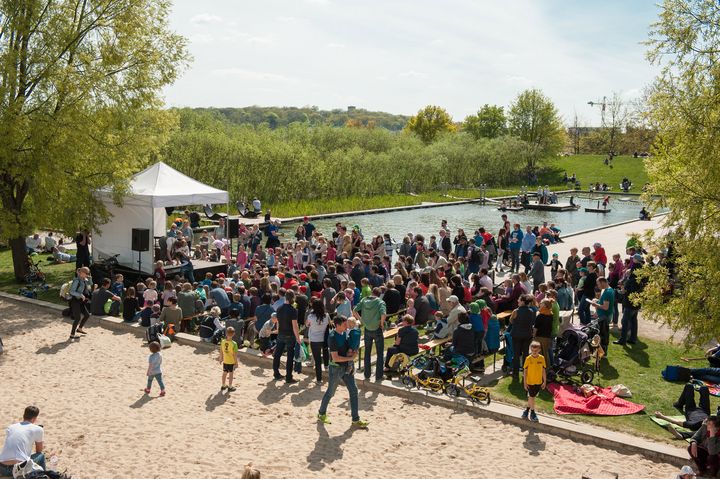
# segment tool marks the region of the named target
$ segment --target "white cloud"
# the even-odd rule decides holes
[[[212,35],[204,33],[195,34],[190,36],[189,39],[191,44],[209,44],[214,42],[214,38]]]
[[[341,43],[331,42],[326,45],[327,48],[336,49],[342,49],[346,47],[346,45]]]
[[[272,43],[272,38],[267,36],[252,36],[246,39],[247,42],[253,44],[268,44]]]
[[[268,72],[248,70],[241,68],[223,68],[221,69],[216,69],[211,72],[213,76],[219,77],[230,78],[235,80],[250,81],[272,82],[279,83],[293,83],[297,81],[296,79],[283,75]]]
[[[398,74],[399,77],[408,78],[425,78],[428,76],[424,73],[412,70],[408,70],[410,71],[405,71]]]
[[[212,14],[208,13],[202,13],[196,15],[191,18],[191,23],[200,25],[205,24],[218,24],[223,22],[223,18],[217,15]]]

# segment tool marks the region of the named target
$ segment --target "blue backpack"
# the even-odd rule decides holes
[[[661,373],[663,378],[668,381],[679,381],[686,382],[691,379],[691,369],[679,366],[672,366],[668,365]]]

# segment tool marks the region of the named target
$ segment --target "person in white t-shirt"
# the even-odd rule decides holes
[[[15,464],[31,459],[44,470],[46,466],[43,452],[43,441],[44,431],[42,427],[35,424],[39,415],[39,409],[34,406],[29,406],[24,409],[23,421],[9,426],[6,430],[6,437],[2,451],[0,451],[0,476],[12,476],[12,469]],[[36,453],[32,453],[33,444],[34,444]]]

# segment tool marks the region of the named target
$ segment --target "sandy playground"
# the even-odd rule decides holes
[[[7,352],[0,357],[0,427],[17,421],[26,405],[35,404],[42,410],[38,423],[46,427],[45,446],[48,457],[57,456],[57,470],[67,470],[77,478],[207,478],[238,477],[243,465],[251,460],[266,478],[342,477],[359,478],[512,477],[580,478],[584,472],[606,470],[619,473],[621,478],[673,478],[674,467],[540,433],[488,419],[435,406],[417,405],[399,398],[360,390],[361,416],[371,422],[368,430],[351,430],[346,390],[341,386],[329,409],[332,425],[320,426],[315,419],[322,391],[305,375],[299,384],[290,386],[272,380],[271,369],[241,364],[236,379],[237,391],[228,395],[219,393],[221,368],[214,358],[189,346],[175,346],[163,352],[167,396],[160,399],[156,388],[150,396],[143,395],[148,350],[137,337],[104,329],[90,318],[87,338],[68,343],[69,324],[44,310],[0,300],[0,330]]]

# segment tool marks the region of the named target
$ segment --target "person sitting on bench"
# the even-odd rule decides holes
[[[695,403],[695,391],[693,385],[689,383],[685,385],[677,402],[673,403],[674,408],[683,413],[685,417],[685,421],[676,420],[664,415],[660,411],[655,412],[655,417],[664,420],[673,425],[676,425],[694,431],[698,430],[710,415],[710,400],[708,387],[704,386],[700,387],[699,392],[699,403]],[[672,427],[668,427],[670,432],[679,439],[686,439],[691,437],[694,433],[681,432]]]
[[[254,197],[252,201],[253,213],[255,213],[255,215],[258,215],[262,213],[261,204],[260,200],[256,197]]]
[[[385,368],[389,370],[390,359],[396,354],[403,353],[410,357],[418,354],[419,350],[418,340],[419,336],[419,332],[414,326],[414,318],[410,315],[403,316],[401,326],[395,339],[395,344],[388,348],[385,360]]]

